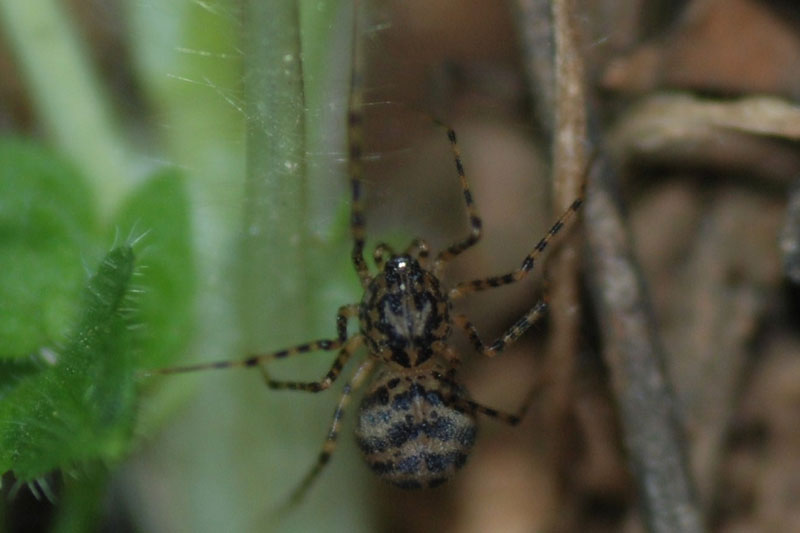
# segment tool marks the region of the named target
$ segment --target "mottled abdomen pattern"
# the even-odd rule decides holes
[[[408,489],[434,487],[448,480],[464,465],[475,440],[476,424],[474,414],[452,408],[451,400],[464,394],[463,390],[435,376],[429,368],[426,373],[412,373],[382,372],[376,378],[362,402],[356,429],[357,442],[370,468],[385,480],[399,487]]]

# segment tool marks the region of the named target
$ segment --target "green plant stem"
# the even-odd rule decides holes
[[[294,0],[271,1],[251,0],[245,4],[245,104],[247,120],[247,166],[245,202],[245,231],[242,252],[242,290],[240,299],[246,346],[252,348],[297,342],[308,330],[308,270],[306,258],[307,236],[307,198],[305,132],[305,109],[298,5]],[[281,320],[269,320],[270,316]]]
[[[134,175],[127,146],[120,134],[110,111],[110,105],[98,79],[91,67],[84,45],[78,37],[61,2],[54,0],[39,0],[31,2],[15,0],[0,0],[0,24],[11,45],[38,117],[57,147],[72,159],[94,188],[102,219],[107,220],[132,183]]]
[[[332,220],[340,211],[344,178],[327,159],[328,173],[309,172],[308,152],[320,151],[320,140],[343,142],[345,104],[338,106],[339,113],[317,121],[333,103],[345,102],[347,73],[338,73],[342,80],[341,101],[324,90],[337,74],[330,69],[335,53],[330,43],[335,33],[331,6],[321,13],[303,13],[303,2],[250,0],[245,5],[245,105],[247,121],[247,175],[245,205],[245,233],[239,261],[243,271],[239,301],[245,348],[256,351],[275,349],[335,334],[335,307],[354,300],[342,296],[356,279],[340,241],[347,219]],[[310,398],[270,392],[268,405],[258,418],[266,434],[257,447],[265,465],[262,476],[252,476],[252,466],[239,476],[276,507],[311,466],[330,418],[340,382],[330,392]],[[346,439],[304,503],[281,526],[284,531],[370,531],[369,518],[360,506],[364,499],[357,496],[364,471],[354,464],[355,451]],[[333,354],[321,353],[293,358],[269,367],[279,374],[304,379],[324,373],[331,364]],[[242,414],[243,422],[252,424],[252,414]]]
[[[342,175],[344,165],[331,164],[331,154],[344,154],[346,150],[345,131],[347,108],[346,104],[349,85],[349,61],[352,42],[352,27],[350,3],[333,0],[322,2],[315,0],[298,0],[299,8],[302,50],[303,86],[305,106],[306,177],[308,187],[308,226],[310,235],[327,240],[331,239],[331,228],[340,202],[331,200],[345,197],[348,189]]]
[[[99,464],[91,464],[84,467],[79,480],[75,480],[66,475],[60,508],[61,510],[52,529],[53,533],[72,533],[97,529],[102,507],[102,501],[108,487],[109,477],[105,467]]]

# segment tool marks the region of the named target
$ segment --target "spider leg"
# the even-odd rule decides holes
[[[364,207],[362,197],[362,185],[364,173],[362,157],[363,151],[363,61],[357,31],[358,5],[354,2],[354,14],[351,76],[348,109],[348,119],[347,128],[349,152],[348,157],[348,171],[350,178],[352,199],[350,225],[354,243],[351,256],[356,271],[363,287],[367,286],[370,276],[364,256],[365,234],[365,226]]]
[[[363,336],[357,335],[347,341],[340,351],[324,378],[319,381],[313,382],[278,381],[271,378],[264,365],[258,365],[268,387],[272,389],[280,389],[299,390],[311,392],[319,392],[328,389],[337,378],[343,367],[354,353],[363,343]]]
[[[501,352],[507,345],[512,343],[518,339],[524,332],[545,315],[547,307],[546,300],[539,300],[534,306],[505,332],[496,339],[492,344],[487,347],[480,338],[478,333],[475,327],[464,314],[453,316],[453,322],[465,331],[470,341],[477,350],[488,357],[492,357]]]
[[[569,207],[563,213],[529,254],[525,258],[519,268],[507,274],[458,283],[448,294],[451,299],[457,298],[469,293],[510,284],[525,278],[534,267],[535,260],[546,248],[553,237],[564,227],[566,223],[578,210],[584,200],[580,197],[575,199]]]
[[[465,398],[461,398],[453,402],[454,407],[469,412],[477,412],[496,419],[513,426],[518,425],[524,417],[541,389],[541,387],[538,383],[528,394],[520,408],[514,413],[510,413],[493,408]]]
[[[461,158],[460,150],[457,141],[455,132],[453,129],[442,124],[437,121],[437,124],[446,128],[455,163],[456,169],[459,176],[471,228],[470,233],[467,237],[451,245],[437,255],[434,265],[434,273],[438,278],[445,263],[474,245],[480,240],[482,229],[482,221],[477,211],[465,173]]]
[[[335,409],[325,442],[315,464],[299,484],[290,497],[288,504],[290,506],[297,504],[302,498],[329,461],[337,445],[337,440],[344,411],[351,399],[352,393],[362,385],[371,372],[377,360],[373,358],[368,358],[358,367],[344,388]]]
[[[376,246],[373,254],[373,258],[376,265],[378,269],[382,269],[383,265],[388,257],[395,255],[395,253],[392,247],[386,243],[382,242]]]
[[[259,366],[266,362],[271,360],[284,358],[298,354],[321,350],[328,351],[337,350],[343,347],[347,340],[347,320],[358,315],[358,304],[351,304],[340,307],[337,314],[337,338],[319,340],[306,343],[268,353],[252,355],[244,359],[229,361],[221,361],[177,367],[158,369],[148,372],[152,374],[172,374],[211,369],[218,369]]]
[[[448,398],[448,404],[458,410],[468,413],[480,413],[513,426],[520,423],[541,391],[545,381],[539,380],[534,385],[528,392],[522,403],[515,413],[511,413],[499,410],[474,401],[464,396],[459,396]],[[446,375],[441,376],[440,379],[452,385],[459,387],[455,377],[455,368],[451,368]]]
[[[428,243],[424,239],[416,238],[409,245],[404,252],[404,254],[416,258],[422,265],[426,264],[429,256],[430,250]]]
[[[455,384],[455,376],[462,363],[461,359],[457,352],[450,346],[445,346],[441,353],[447,364],[447,369],[446,378]]]

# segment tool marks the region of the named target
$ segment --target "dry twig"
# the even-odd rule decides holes
[[[602,159],[595,164],[590,177],[585,213],[590,283],[602,330],[605,356],[609,368],[622,422],[624,435],[638,488],[644,519],[651,532],[698,532],[704,530],[687,466],[683,436],[676,419],[675,401],[664,370],[663,357],[651,315],[644,285],[630,248],[628,230],[615,194],[616,180],[610,166]]]

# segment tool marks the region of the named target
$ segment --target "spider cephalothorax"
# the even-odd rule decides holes
[[[384,361],[397,364],[404,368],[418,367],[443,350],[451,330],[447,297],[441,292],[439,280],[414,258],[408,255],[392,256],[376,276],[368,283],[359,307],[360,328],[369,350]]]

